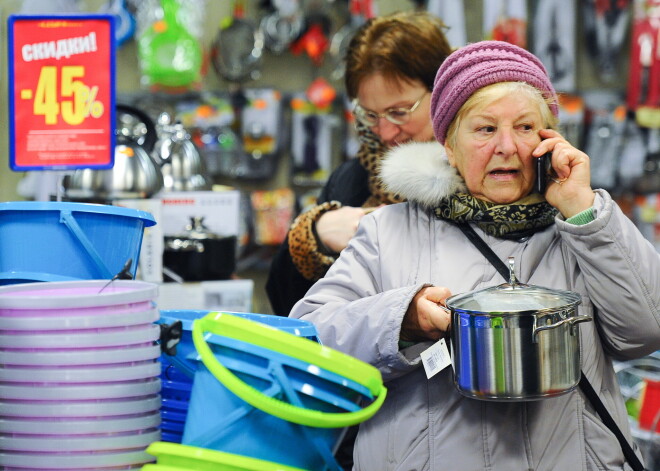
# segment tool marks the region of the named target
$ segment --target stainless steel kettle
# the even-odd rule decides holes
[[[162,189],[164,184],[163,176],[160,166],[151,158],[150,153],[153,149],[157,138],[155,125],[148,115],[140,110],[126,105],[117,105],[116,110],[117,114],[116,143],[114,151],[114,167],[108,170],[78,169],[63,179],[65,194],[68,199],[82,201],[106,201],[125,198],[148,198]]]
[[[178,122],[171,124],[159,122],[161,139],[157,142],[155,154],[159,157],[164,186],[163,191],[196,191],[211,190],[212,182],[206,168],[204,160],[182,123]]]

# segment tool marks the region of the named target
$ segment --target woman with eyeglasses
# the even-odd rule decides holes
[[[437,69],[452,50],[443,32],[445,26],[440,19],[425,12],[402,12],[371,19],[356,33],[350,44],[346,59],[345,85],[347,94],[353,101],[353,112],[356,119],[360,145],[357,157],[344,163],[333,172],[317,200],[318,205],[298,216],[290,228],[287,238],[273,259],[266,288],[271,305],[276,314],[286,316],[297,301],[303,297],[312,284],[323,276],[356,232],[360,219],[368,212],[380,206],[403,201],[401,197],[384,189],[379,178],[379,164],[385,152],[395,146],[409,142],[425,142],[434,140],[430,111],[430,94]]]

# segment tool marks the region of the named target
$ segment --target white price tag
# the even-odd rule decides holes
[[[424,368],[429,379],[436,374],[451,364],[450,356],[448,350],[445,339],[441,339],[420,354]]]

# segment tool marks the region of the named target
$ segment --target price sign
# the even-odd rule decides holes
[[[9,17],[9,83],[10,167],[16,171],[52,169],[57,170],[81,168],[111,168],[114,162],[115,50],[113,17],[108,15],[35,16],[13,15]]]

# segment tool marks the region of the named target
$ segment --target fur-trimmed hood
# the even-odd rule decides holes
[[[415,202],[425,207],[436,207],[441,200],[454,193],[467,191],[464,180],[453,167],[449,165],[444,147],[435,141],[426,143],[408,143],[395,147],[386,153],[381,163],[380,176],[387,190],[397,194],[409,201]]]

